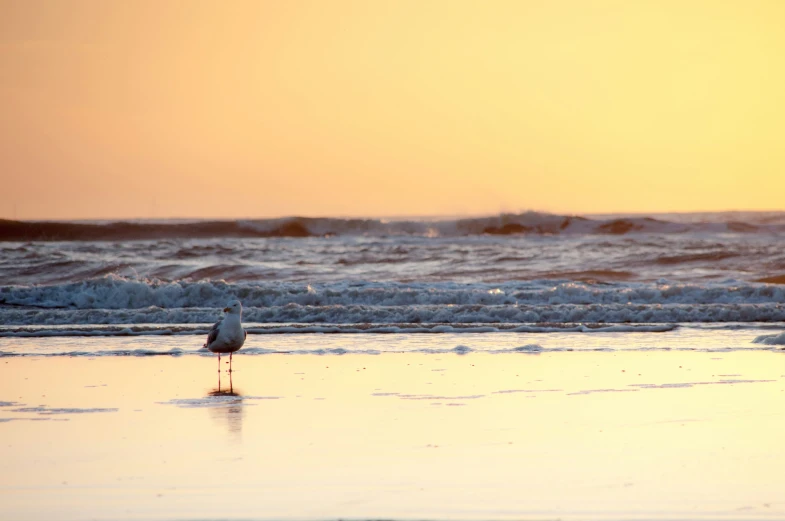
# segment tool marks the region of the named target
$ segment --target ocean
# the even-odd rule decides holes
[[[670,331],[759,330],[760,334],[733,340],[727,347],[747,347],[757,337],[783,327],[785,319],[785,213],[704,214],[578,217],[531,213],[470,219],[393,221],[301,218],[227,222],[41,223],[4,222],[1,231],[28,226],[24,239],[39,238],[39,230],[60,230],[52,240],[0,241],[0,337],[204,335],[229,300],[242,301],[249,335],[281,333],[421,333],[444,334],[508,332],[527,333],[651,333],[651,339]],[[18,347],[3,349],[2,355],[25,354]]]

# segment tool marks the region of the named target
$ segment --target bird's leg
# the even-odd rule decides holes
[[[231,374],[232,370],[232,357],[233,353],[230,353],[230,361],[229,363],[230,365],[229,371]]]
[[[220,353],[218,353],[218,371],[220,374],[220,365],[221,357]]]

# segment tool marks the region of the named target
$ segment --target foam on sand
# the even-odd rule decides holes
[[[387,353],[407,353],[464,355],[491,354],[502,356],[553,353],[608,352],[689,352],[722,353],[741,351],[783,353],[775,344],[755,340],[760,331],[746,327],[723,328],[683,325],[654,333],[645,327],[625,326],[621,332],[614,327],[579,328],[553,328],[497,331],[468,333],[455,330],[435,334],[401,333],[324,334],[309,332],[293,332],[282,334],[249,334],[244,347],[235,355],[241,357],[267,357],[279,354],[362,357]],[[203,339],[201,335],[77,336],[48,335],[0,337],[0,358],[27,357],[78,357],[82,358],[121,357],[135,358],[154,357],[192,358],[214,356],[202,347]]]
[[[752,341],[755,343],[770,345],[785,345],[785,332],[777,334],[762,335],[757,337]]]

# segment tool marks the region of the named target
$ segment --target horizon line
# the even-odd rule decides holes
[[[105,217],[83,218],[24,218],[0,217],[0,220],[23,222],[90,222],[105,221],[110,222],[141,221],[225,221],[307,219],[379,220],[435,220],[480,219],[508,215],[519,215],[530,213],[558,216],[640,216],[673,215],[728,214],[746,214],[785,213],[785,209],[752,209],[712,210],[635,212],[616,211],[602,212],[558,212],[528,209],[516,211],[503,211],[483,213],[451,214],[426,214],[377,216],[329,215],[316,215],[294,214],[274,216],[236,217],[222,216],[180,217]]]

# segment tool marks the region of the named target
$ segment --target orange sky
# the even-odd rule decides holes
[[[785,1],[698,1],[379,1],[78,1],[0,0],[0,218],[256,217],[290,215],[455,215],[534,209],[558,212],[633,212],[785,208]]]

